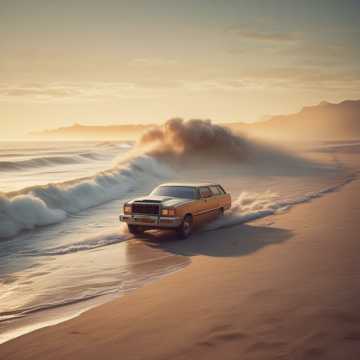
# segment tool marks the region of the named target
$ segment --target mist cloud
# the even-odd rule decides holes
[[[247,139],[234,134],[229,129],[213,123],[209,120],[194,119],[186,121],[180,118],[175,118],[167,121],[163,126],[152,129],[143,135],[140,141],[140,146],[148,146],[150,153],[160,155],[186,155],[195,156],[201,154],[213,154],[217,156],[229,156],[233,158],[241,158],[245,156],[247,151]]]

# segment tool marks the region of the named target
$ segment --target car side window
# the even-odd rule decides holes
[[[217,186],[210,186],[210,191],[211,189],[212,194],[216,196],[216,195],[220,195],[221,193]]]
[[[225,190],[219,185],[216,186],[219,191],[220,194],[226,194]]]
[[[212,196],[212,194],[209,188],[207,187],[200,187],[199,190],[201,199],[202,198],[207,198]]]

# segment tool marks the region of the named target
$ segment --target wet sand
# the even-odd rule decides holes
[[[360,230],[360,180],[355,180],[338,191],[308,203],[298,205],[289,212],[238,226],[194,235],[191,239],[180,242],[163,233],[156,233],[135,241],[142,246],[191,258],[191,264],[181,271],[135,291],[123,297],[89,311],[72,320],[25,335],[0,346],[0,359],[159,359],[345,359],[358,359],[360,355],[360,264],[358,257],[360,250],[359,234]]]

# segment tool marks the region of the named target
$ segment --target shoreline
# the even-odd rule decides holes
[[[358,331],[360,320],[356,315],[359,291],[356,286],[359,267],[355,258],[358,249],[357,236],[360,229],[357,223],[360,213],[357,203],[360,191],[359,181],[355,180],[340,190],[311,202],[302,204],[279,216],[272,216],[228,229],[222,229],[221,239],[216,231],[203,234],[201,243],[198,238],[180,243],[163,241],[146,244],[179,255],[191,257],[191,264],[175,274],[163,278],[126,295],[92,309],[71,320],[35,331],[0,345],[0,353],[4,359],[63,359],[71,354],[79,359],[93,359],[99,352],[108,358],[114,358],[121,353],[124,358],[193,358],[198,357],[217,358],[223,351],[227,359],[237,358],[242,354],[244,358],[278,358],[279,354],[307,358],[316,354],[320,357],[336,358],[340,350],[342,355],[347,354],[349,359],[359,350],[360,338]],[[167,344],[159,345],[165,337]]]
[[[0,345],[37,330],[58,324],[73,319],[90,310],[103,305],[127,295],[137,289],[154,282],[159,281],[162,277],[172,275],[188,266],[185,260],[176,265],[175,262],[173,271],[168,269],[163,273],[153,276],[150,280],[146,280],[134,288],[124,291],[119,289],[105,294],[67,304],[62,304],[37,311],[16,319],[9,321],[9,326],[6,326],[8,321],[4,320],[5,328],[0,334]],[[341,182],[328,188],[325,188],[318,192],[313,193],[309,193],[300,198],[285,202],[278,206],[281,212],[277,212],[276,207],[270,212],[266,211],[258,216],[244,220],[244,224],[239,224],[237,218],[233,219],[234,223],[230,222],[213,228],[211,223],[209,228],[202,231],[194,236],[206,235],[206,232],[218,231],[230,227],[238,227],[245,224],[260,223],[273,223],[272,218],[277,215],[285,215],[293,208],[298,205],[316,200],[330,193],[340,191],[351,183],[357,180],[358,171],[353,171],[346,176]],[[160,241],[167,239],[167,235],[160,235]],[[123,246],[119,243],[115,245],[115,251],[119,250],[116,245]],[[139,241],[136,239],[129,239],[126,241]],[[281,210],[284,206],[286,210]]]
[[[13,320],[3,320],[0,324],[0,351],[1,345],[20,337],[41,329],[56,325],[75,318],[90,310],[103,305],[127,295],[151,283],[156,282],[181,270],[190,264],[190,260],[185,258],[183,259],[174,256],[170,265],[156,272],[150,270],[151,274],[148,278],[136,281],[129,288],[117,289],[105,294],[100,295],[87,299],[79,300],[65,304],[61,304],[47,308],[37,310]]]

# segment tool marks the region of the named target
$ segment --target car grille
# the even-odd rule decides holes
[[[159,215],[159,205],[157,204],[133,203],[132,206],[132,213],[135,214],[140,214],[155,215]]]

